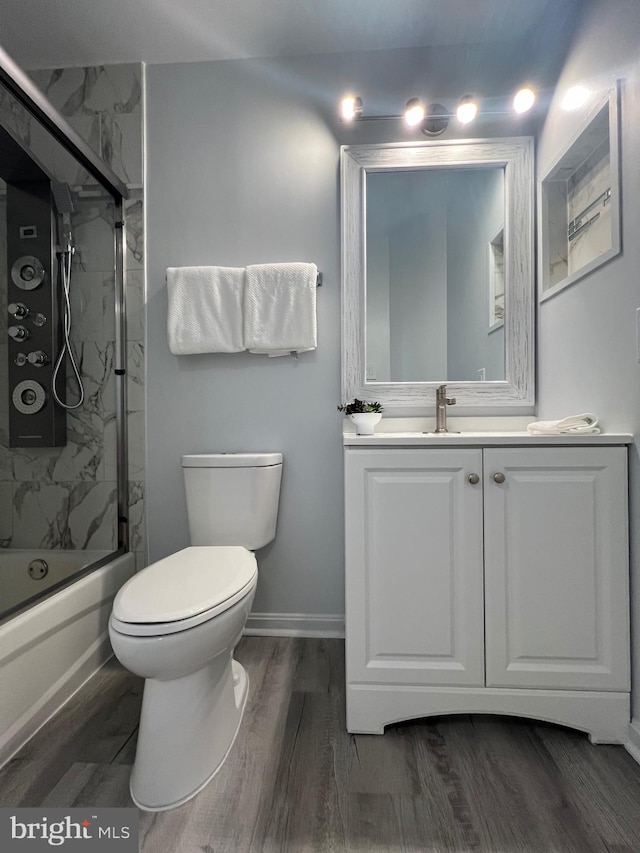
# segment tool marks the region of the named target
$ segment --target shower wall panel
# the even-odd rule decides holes
[[[76,249],[71,280],[72,339],[85,384],[86,401],[81,408],[67,413],[67,446],[60,448],[8,448],[8,435],[6,270],[5,197],[0,193],[0,418],[0,546],[16,548],[67,548],[100,549],[113,547],[116,540],[116,471],[114,349],[113,205],[72,158],[56,148],[45,132],[11,99],[0,94],[0,121],[29,144],[30,150],[40,161],[53,164],[56,178],[71,185],[75,207],[72,220]],[[31,77],[52,104],[127,185],[131,194],[125,205],[127,228],[127,346],[130,509],[130,546],[139,568],[145,564],[144,502],[145,486],[144,447],[144,276],[142,132],[142,66],[135,64],[31,72]],[[68,398],[75,400],[74,383],[68,380]]]

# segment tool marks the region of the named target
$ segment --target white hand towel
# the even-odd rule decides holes
[[[599,434],[601,430],[597,427],[598,419],[593,413],[583,413],[581,414],[567,417],[563,419],[557,420],[535,422],[528,425],[527,430],[530,434],[539,435],[550,434],[548,435],[569,434]]]
[[[167,328],[169,347],[173,354],[180,355],[214,352],[238,352],[245,349],[243,341],[243,304],[245,269],[210,266],[167,268],[168,310]]]
[[[317,269],[316,264],[302,263],[250,265],[246,269],[246,278],[244,312],[244,344],[252,353],[265,354],[273,357],[315,349],[317,345],[316,304]]]

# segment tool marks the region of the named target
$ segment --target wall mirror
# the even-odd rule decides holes
[[[431,406],[437,385],[450,382],[460,407],[532,407],[534,398],[532,226],[533,182],[532,141],[526,138],[344,146],[341,153],[342,199],[343,341],[343,400],[357,397],[380,400],[387,408]]]

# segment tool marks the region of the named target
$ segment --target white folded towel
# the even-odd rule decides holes
[[[531,434],[537,435],[580,434],[599,434],[601,430],[597,427],[598,419],[593,413],[583,413],[581,414],[567,417],[563,419],[557,420],[534,422],[527,426],[527,431]]]
[[[316,303],[317,269],[315,264],[304,263],[255,264],[246,267],[246,278],[244,312],[244,344],[252,353],[265,354],[273,357],[311,350],[317,348]]]
[[[167,328],[169,347],[173,354],[180,355],[214,352],[238,352],[245,349],[243,338],[243,301],[245,277],[245,269],[241,268],[194,266],[194,267],[167,268],[168,310]]]

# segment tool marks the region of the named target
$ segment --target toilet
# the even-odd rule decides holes
[[[282,466],[281,453],[192,454],[182,457],[191,545],[147,567],[126,582],[115,597],[108,630],[115,655],[124,666],[145,680],[136,756],[130,782],[131,797],[140,809],[158,811],[181,805],[199,792],[220,769],[236,737],[248,695],[248,675],[232,656],[249,616],[257,581],[257,565],[254,552],[275,539]]]

